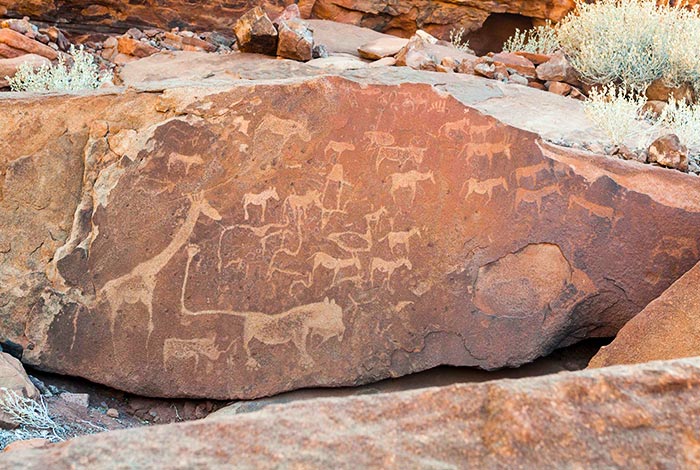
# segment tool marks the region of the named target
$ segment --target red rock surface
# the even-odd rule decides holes
[[[467,101],[482,97],[483,105],[512,123],[520,117],[492,83],[472,77],[440,77],[440,91],[418,81],[418,72],[382,70],[312,78],[322,72],[301,64],[241,56],[215,57],[249,80],[224,81],[215,73],[198,87],[161,89],[165,85],[142,83],[126,93],[5,100],[0,118],[0,167],[4,176],[0,206],[0,264],[3,334],[25,347],[24,361],[40,368],[84,377],[138,394],[219,398],[256,397],[307,386],[356,384],[448,364],[494,368],[519,365],[585,337],[611,335],[700,258],[700,192],[695,177],[544,144],[536,134],[512,127],[456,100],[449,91]],[[566,99],[516,86],[519,98],[536,92],[540,113],[521,116],[529,126],[550,113],[559,128],[579,119]]]
[[[553,375],[532,379],[494,381],[481,384],[464,384],[406,392],[337,399],[318,399],[287,405],[267,407],[261,411],[240,415],[220,415],[189,423],[158,426],[86,436],[42,449],[17,450],[0,456],[2,468],[52,469],[93,468],[251,468],[362,468],[375,469],[438,468],[499,468],[547,469],[578,468],[698,468],[700,464],[700,359],[688,359]]]
[[[700,356],[700,265],[696,265],[685,274],[640,313],[625,325],[611,344],[601,349],[591,361],[589,367],[601,367],[613,365],[638,363],[656,360]]]

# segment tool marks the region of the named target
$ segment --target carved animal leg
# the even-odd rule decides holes
[[[252,339],[253,333],[249,331],[246,323],[246,327],[244,327],[244,337],[243,346],[246,353],[248,357],[248,359],[246,363],[246,367],[250,370],[254,370],[259,369],[260,365],[257,360],[253,357],[249,347],[249,343]]]
[[[248,204],[244,204],[244,220],[249,220]]]
[[[313,360],[308,353],[306,349],[306,343],[307,337],[309,332],[308,327],[304,327],[299,331],[295,331],[292,336],[292,340],[293,344],[297,347],[301,356],[301,361],[302,365],[307,366],[313,365],[314,361]]]

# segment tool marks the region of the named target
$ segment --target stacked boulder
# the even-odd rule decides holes
[[[582,84],[576,71],[569,63],[563,53],[559,52],[549,55],[524,52],[508,52],[492,53],[479,57],[466,47],[440,40],[423,31],[418,31],[411,39],[393,38],[381,38],[361,46],[358,50],[360,57],[369,60],[384,60],[386,65],[408,66],[415,69],[451,73],[464,73],[535,88],[578,99],[583,99]]]
[[[59,52],[68,50],[69,44],[62,32],[54,27],[40,29],[25,19],[13,19],[0,21],[0,88],[6,87],[8,83],[6,77],[13,77],[23,63],[28,63],[37,67],[57,59]]]
[[[234,38],[215,32],[198,33],[177,28],[166,31],[152,28],[143,30],[132,28],[121,36],[109,37],[105,41],[92,44],[96,52],[104,59],[117,65],[122,65],[154,54],[163,51],[228,52],[232,51],[235,42]]]
[[[304,62],[327,55],[323,47],[314,43],[313,33],[306,21],[302,20],[297,4],[291,4],[275,20],[271,20],[261,7],[256,7],[242,16],[234,26],[233,30],[236,37],[238,48],[241,52],[263,54]]]

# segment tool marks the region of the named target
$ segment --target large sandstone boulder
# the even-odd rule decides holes
[[[27,375],[20,361],[6,353],[0,351],[0,401],[4,402],[8,400],[7,393],[13,393],[21,397],[33,399],[38,399],[40,394]],[[17,427],[18,423],[5,410],[0,410],[0,428],[12,428]]]
[[[120,468],[238,468],[245,469],[300,468],[382,469],[447,468],[529,469],[596,468],[696,468],[700,465],[700,362],[699,358],[545,376],[540,378],[494,381],[481,384],[463,384],[406,392],[337,399],[320,399],[266,408],[260,411],[241,415],[223,415],[192,422],[89,435],[41,449],[20,449],[0,456],[0,467],[33,469],[112,468],[117,461]]]
[[[610,345],[603,347],[591,361],[589,367],[601,367],[620,364],[638,363],[666,359],[700,356],[700,263],[681,277],[658,298],[645,307],[643,311],[624,326]]]
[[[350,385],[406,374],[444,364],[477,366],[489,369],[523,364],[582,338],[611,335],[700,259],[700,187],[695,176],[550,145],[535,133],[517,127],[540,126],[544,136],[588,135],[579,103],[535,90],[501,85],[475,77],[426,74],[405,69],[358,70],[338,76],[282,60],[253,59],[244,54],[229,56],[222,72],[178,82],[175,67],[157,83],[130,79],[130,91],[69,96],[5,98],[0,119],[0,167],[3,177],[0,205],[0,317],[3,336],[25,347],[23,360],[40,368],[83,377],[142,395],[253,398],[301,387]],[[153,65],[161,60],[158,54],[142,62]]]

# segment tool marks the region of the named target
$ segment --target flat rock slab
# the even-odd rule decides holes
[[[402,375],[444,364],[477,366],[488,369],[519,365],[586,337],[611,335],[700,259],[700,188],[697,177],[547,145],[537,134],[512,127],[455,99],[444,81],[440,89],[400,75],[378,78],[349,74],[229,82],[191,87],[65,97],[28,97],[4,101],[0,125],[4,200],[0,201],[0,267],[3,335],[25,347],[23,361],[47,370],[78,376],[142,395],[249,399],[302,387],[351,385]],[[479,82],[461,82],[476,90]]]
[[[700,356],[700,265],[696,265],[679,279],[660,296],[648,305],[622,328],[611,344],[601,349],[591,361],[589,367],[601,367],[613,365],[638,363],[658,360]]]
[[[41,449],[24,449],[0,455],[2,468],[53,469],[75,469],[76,462],[91,468],[153,468],[165,469],[234,467],[244,469],[293,468],[390,469],[423,468],[555,469],[568,468],[697,468],[700,464],[700,359],[689,359],[554,375],[533,379],[493,381],[481,384],[464,384],[406,392],[338,399],[320,399],[287,405],[270,406],[258,412],[230,416],[222,415],[198,421],[97,434]]]

